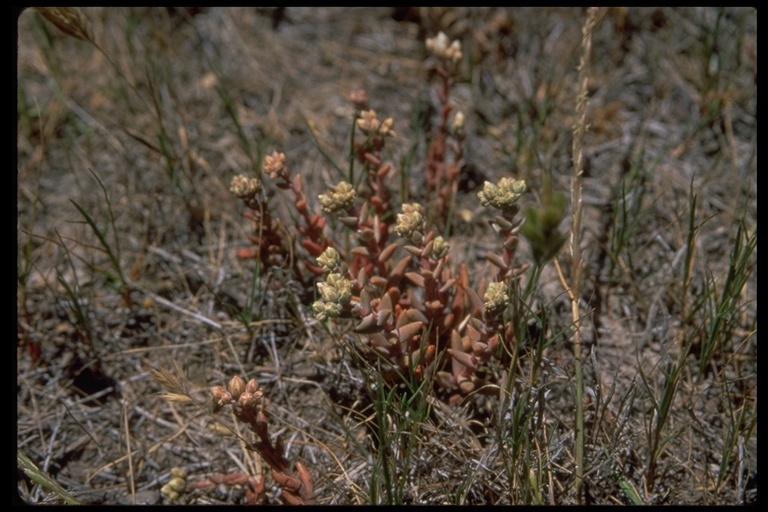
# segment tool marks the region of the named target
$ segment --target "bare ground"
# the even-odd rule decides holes
[[[441,30],[461,41],[471,66],[454,89],[454,106],[467,114],[467,150],[453,247],[455,260],[471,263],[473,279],[487,271],[483,242],[489,231],[475,192],[482,181],[513,174],[539,190],[543,169],[551,169],[557,190],[570,190],[571,138],[583,9],[528,9],[259,8],[186,10],[87,8],[96,40],[126,77],[122,80],[104,55],[85,42],[65,36],[28,10],[18,20],[17,447],[80,501],[93,504],[169,503],[160,492],[174,466],[185,467],[190,483],[215,473],[261,474],[262,462],[237,439],[216,434],[206,410],[164,400],[150,370],[181,364],[194,398],[207,400],[207,388],[238,374],[256,378],[266,390],[275,434],[281,433],[292,458],[304,460],[313,475],[319,504],[365,502],[370,463],[355,445],[370,443],[370,434],[360,420],[367,397],[359,371],[348,359],[343,335],[331,336],[310,316],[311,295],[293,285],[268,287],[258,295],[250,333],[239,318],[252,288],[252,265],[234,256],[250,229],[227,186],[234,172],[252,166],[248,154],[279,148],[315,195],[338,178],[328,160],[345,163],[354,108],[348,94],[364,88],[375,111],[394,120],[398,136],[390,146],[392,163],[410,166],[406,185],[415,191],[436,107],[423,40]],[[686,336],[703,336],[686,321],[682,278],[691,188],[697,194],[697,231],[691,291],[722,283],[739,220],[756,232],[756,12],[744,9],[648,9],[608,10],[594,33],[584,187],[586,280],[582,297],[590,309],[588,339],[594,343],[587,371],[588,501],[597,504],[629,503],[617,483],[626,480],[648,504],[736,504],[757,502],[757,433],[739,432],[723,480],[717,482],[734,415],[757,410],[756,256],[730,336],[706,373],[689,364],[679,381],[668,431],[672,434],[659,459],[653,486],[646,481],[651,400]],[[486,427],[495,401],[477,396],[453,411],[438,405],[429,449],[414,462],[408,500],[415,503],[510,503]],[[572,355],[567,337],[553,335],[570,326],[569,303],[553,266],[543,274],[538,301],[550,314],[554,345],[548,350],[541,379],[553,480],[541,484],[544,504],[573,504]],[[189,504],[241,503],[245,496],[242,486],[189,487],[178,502]],[[74,203],[90,214],[119,254],[121,268],[138,289],[122,294],[101,244]],[[18,495],[28,503],[55,503],[59,500],[18,472]],[[161,139],[173,147],[179,164],[171,172],[158,145]],[[233,114],[249,138],[247,151],[233,127]],[[266,501],[279,503],[277,487],[267,487]],[[469,482],[461,499],[451,490]],[[265,282],[286,284],[276,273]],[[110,230],[110,209],[118,232]],[[567,250],[558,259],[567,268]]]

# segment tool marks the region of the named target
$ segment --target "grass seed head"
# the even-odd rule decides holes
[[[90,23],[81,8],[76,7],[36,7],[36,10],[44,17],[56,26],[63,33],[72,37],[94,43],[93,35]]]

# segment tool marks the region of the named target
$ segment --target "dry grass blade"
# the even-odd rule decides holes
[[[76,7],[35,7],[37,11],[64,33],[70,36],[95,44],[90,23],[81,9]]]
[[[81,503],[73,497],[62,487],[58,483],[37,467],[21,449],[17,453],[17,467],[23,471],[33,482],[54,493],[62,499],[66,505],[78,505]]]
[[[120,505],[422,504],[505,505],[751,504],[757,502],[757,16],[752,8],[573,8],[448,7],[344,9],[337,7],[239,8],[123,7],[32,7],[18,17],[17,110],[17,496],[27,504],[65,504],[67,491],[81,504]]]

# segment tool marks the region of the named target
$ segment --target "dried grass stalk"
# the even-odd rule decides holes
[[[73,7],[36,7],[35,9],[44,17],[64,33],[70,36],[90,42],[95,44],[90,23],[81,8]]]

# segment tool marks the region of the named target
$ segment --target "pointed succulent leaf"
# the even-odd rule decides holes
[[[502,258],[496,254],[488,250],[485,255],[489,262],[498,268],[502,270],[508,270],[508,264],[504,262]]]
[[[354,330],[358,333],[369,333],[376,332],[380,329],[377,324],[377,317],[375,313],[371,313],[363,318],[356,326]]]
[[[398,327],[400,327],[406,323],[417,321],[423,324],[427,324],[429,321],[425,315],[419,310],[414,308],[410,308],[400,315],[398,319]],[[401,324],[401,320],[403,323]]]
[[[379,311],[392,311],[393,309],[392,301],[389,293],[385,293],[382,297],[379,305],[377,309]]]
[[[405,277],[415,285],[422,288],[425,286],[425,278],[418,273],[414,272],[406,272]]]
[[[366,258],[370,258],[371,255],[369,250],[365,247],[361,246],[360,246],[353,248],[350,252],[353,254]]]
[[[398,246],[397,242],[393,242],[387,246],[384,250],[382,250],[378,258],[379,263],[384,263],[390,260]]]
[[[454,350],[449,348],[447,351],[453,358],[456,361],[465,367],[473,370],[477,369],[475,357],[470,354],[460,351]]]
[[[396,329],[398,338],[401,342],[405,342],[413,336],[417,334],[423,325],[422,323],[417,321],[418,322],[412,322],[403,326],[403,327]]]

